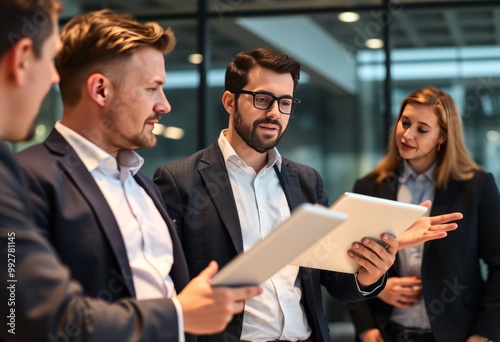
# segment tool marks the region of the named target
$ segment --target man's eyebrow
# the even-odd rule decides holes
[[[154,78],[149,80],[148,82],[149,84],[154,83],[156,85],[162,86],[166,81],[157,77]]]

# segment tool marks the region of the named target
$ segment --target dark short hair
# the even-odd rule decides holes
[[[261,48],[253,50],[238,53],[227,67],[225,77],[225,90],[233,93],[243,89],[248,84],[248,73],[250,69],[257,65],[281,74],[290,73],[294,83],[294,93],[296,89],[300,75],[300,63],[287,55],[269,48]]]
[[[34,52],[37,57],[41,56],[42,47],[45,41],[53,32],[54,28],[52,18],[59,15],[63,9],[60,0],[2,0],[0,3],[0,57],[2,56],[21,39],[26,38],[32,39]]]

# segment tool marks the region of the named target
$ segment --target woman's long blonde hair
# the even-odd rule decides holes
[[[377,181],[380,182],[389,176],[395,175],[397,169],[401,163],[401,158],[397,146],[395,132],[399,121],[407,104],[418,104],[432,107],[433,111],[437,117],[441,132],[445,136],[446,140],[440,147],[437,158],[438,162],[434,175],[435,187],[445,189],[450,180],[466,180],[471,179],[480,168],[474,161],[468,151],[464,141],[461,118],[455,103],[449,94],[443,91],[433,87],[426,87],[417,90],[406,97],[401,104],[398,118],[391,129],[387,152],[374,170],[369,175],[377,177]]]

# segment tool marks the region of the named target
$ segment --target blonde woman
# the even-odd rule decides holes
[[[398,118],[392,129],[387,152],[376,168],[365,177],[355,183],[354,192],[411,203],[418,203],[428,199],[432,201],[431,216],[454,211],[463,213],[463,218],[459,223],[459,229],[450,233],[446,239],[433,240],[422,245],[399,251],[396,262],[390,271],[387,286],[375,299],[348,305],[359,338],[363,341],[500,341],[500,244],[500,196],[492,174],[483,171],[472,159],[465,146],[460,115],[453,100],[447,93],[435,88],[427,87],[415,91],[402,102]],[[485,280],[481,273],[480,258],[488,265],[489,272]]]

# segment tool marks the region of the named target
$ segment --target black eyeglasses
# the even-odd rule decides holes
[[[241,90],[234,93],[237,94],[247,94],[252,95],[253,99],[253,105],[256,109],[265,110],[269,109],[274,105],[274,101],[278,101],[278,105],[279,111],[283,114],[290,115],[294,113],[298,105],[301,101],[300,99],[294,98],[291,96],[287,96],[277,97],[270,93],[266,92],[253,92],[245,90]]]

